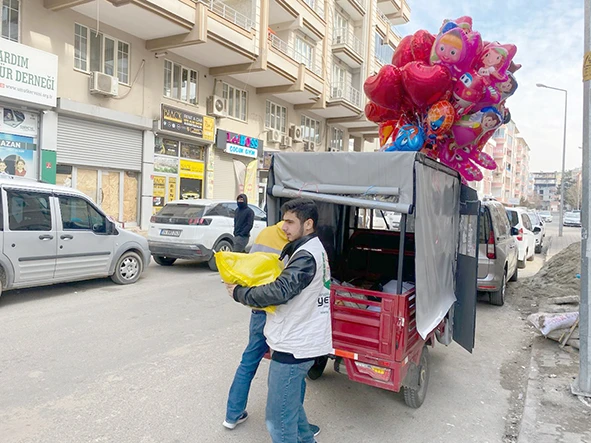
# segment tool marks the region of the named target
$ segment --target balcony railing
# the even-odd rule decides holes
[[[304,0],[305,3],[312,9],[321,17],[324,18],[324,5],[322,1],[316,0]]]
[[[335,28],[333,36],[333,45],[344,45],[348,47],[358,54],[362,56],[362,44],[361,40],[357,37],[347,28]]]
[[[219,0],[201,0],[209,9],[218,15],[228,20],[238,26],[248,31],[255,28],[255,21]]]
[[[384,13],[378,8],[376,9],[376,13],[381,20],[387,24],[390,24],[390,21]]]
[[[291,58],[295,61],[299,63],[303,63],[307,69],[316,74],[320,76],[322,75],[322,69],[315,60],[309,58],[307,55],[296,50],[294,46],[293,46],[281,39],[270,30],[269,29],[268,34],[269,42],[271,43],[271,47]]]
[[[356,89],[349,84],[345,82],[334,82],[331,86],[331,99],[343,99],[360,108],[361,98],[360,91]]]

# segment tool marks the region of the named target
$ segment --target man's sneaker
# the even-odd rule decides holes
[[[248,418],[248,414],[245,410],[235,423],[231,423],[226,420],[224,420],[223,425],[225,428],[232,430],[238,425],[244,422]]]
[[[320,427],[316,425],[312,424],[309,424],[310,428],[313,433],[314,437],[318,436],[320,432]]]

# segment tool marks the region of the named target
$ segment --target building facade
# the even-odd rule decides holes
[[[363,79],[389,62],[400,37],[392,28],[410,19],[410,10],[405,0],[229,0],[223,1],[163,0],[3,0],[2,46],[4,57],[5,81],[12,60],[29,93],[14,93],[0,88],[0,102],[5,120],[0,131],[8,171],[80,189],[92,198],[106,213],[126,225],[146,227],[152,213],[172,198],[234,198],[239,191],[247,191],[255,203],[263,204],[269,153],[276,151],[374,150],[378,127],[364,118],[363,110],[366,100],[362,92]]]
[[[533,172],[534,186],[534,192],[541,210],[559,211],[560,197],[558,188],[559,180],[559,174],[556,172]]]

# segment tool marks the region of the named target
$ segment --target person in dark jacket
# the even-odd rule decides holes
[[[244,194],[240,194],[237,198],[237,209],[234,216],[234,249],[233,247],[234,252],[244,252],[249,240],[251,231],[254,223],[254,212],[248,205],[248,197]]]

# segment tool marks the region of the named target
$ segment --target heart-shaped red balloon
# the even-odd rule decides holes
[[[400,68],[404,67],[408,63],[414,61],[411,47],[412,39],[413,35],[408,35],[403,38],[398,45],[395,50],[392,59],[392,64]]]
[[[399,110],[404,92],[402,84],[402,76],[399,68],[392,65],[384,65],[377,74],[367,78],[364,84],[364,91],[369,100],[380,106],[394,110]]]
[[[393,120],[398,120],[402,114],[402,110],[395,110],[382,107],[374,103],[370,102],[365,106],[365,114],[368,120],[376,123],[380,123]]]
[[[402,79],[405,91],[419,110],[424,110],[430,105],[438,101],[448,95],[452,85],[452,76],[448,69],[440,65],[428,65],[417,61],[407,64],[402,70]]]
[[[432,34],[425,30],[419,30],[412,36],[411,43],[411,49],[414,62],[415,61],[420,61],[428,65],[432,48],[435,41],[435,37]]]

